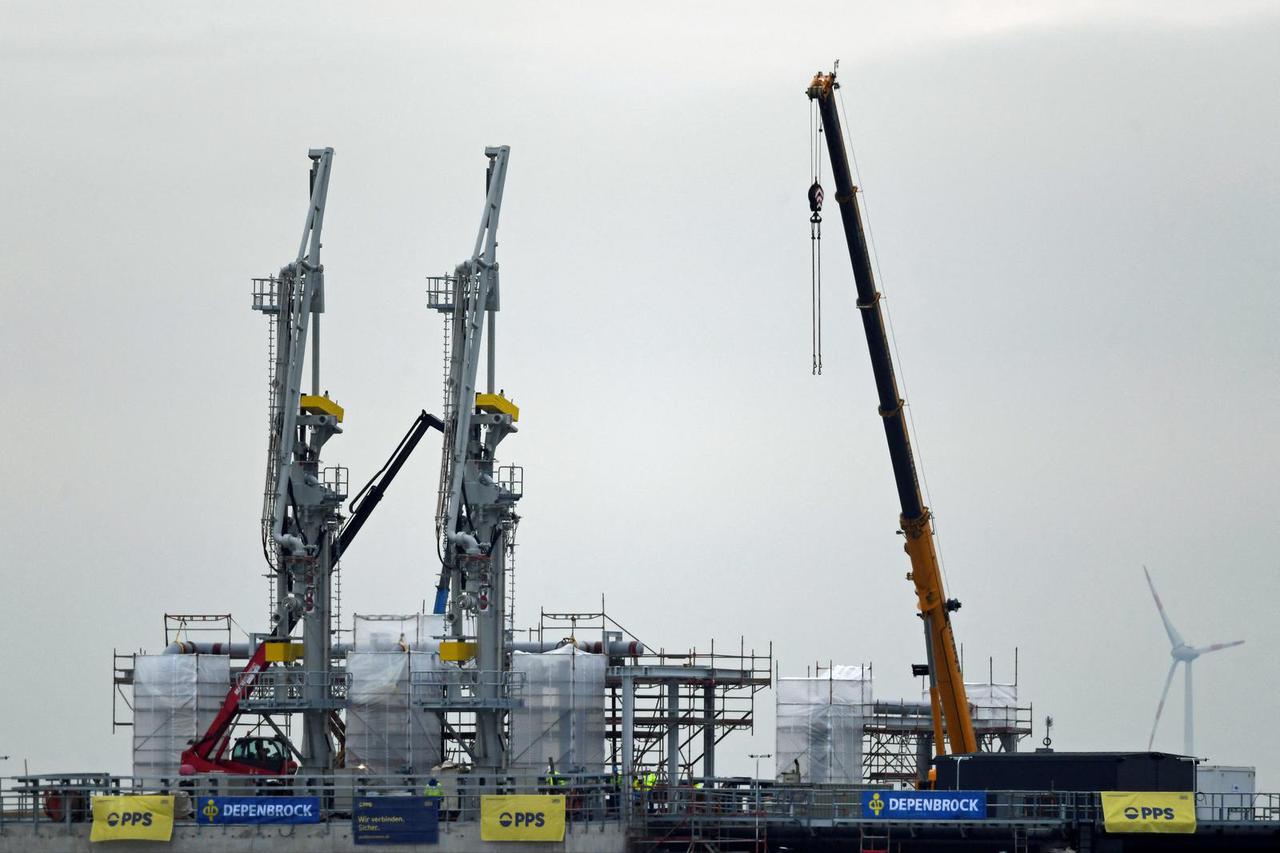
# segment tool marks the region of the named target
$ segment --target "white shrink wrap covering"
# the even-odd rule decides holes
[[[137,655],[134,660],[133,702],[134,714],[133,739],[133,776],[150,780],[178,776],[181,753],[207,731],[230,690],[230,657],[223,655],[172,655]]]
[[[966,683],[965,688],[967,697],[972,708],[972,719],[976,722],[1007,722],[1011,724],[1015,721],[1017,702],[1017,686],[1012,684],[989,683]]]
[[[438,652],[439,638],[444,632],[443,616],[434,614],[388,615],[367,615],[355,614],[353,632],[354,650],[360,652],[388,652],[399,651]]]
[[[866,718],[871,715],[873,699],[870,667],[857,666],[834,666],[813,677],[778,678],[776,692],[776,766],[779,773],[793,771],[798,767],[801,781],[816,784],[854,784],[862,782],[862,744]]]
[[[441,730],[438,718],[434,713],[413,706],[410,693],[411,673],[440,668],[438,657],[432,653],[395,651],[373,652],[352,651],[347,655],[347,670],[350,679],[346,725],[346,768],[359,768],[378,774],[425,773],[441,761]]]
[[[549,759],[554,760],[556,768],[563,772],[599,773],[604,771],[605,743],[605,656],[583,652],[567,645],[549,652],[538,654],[515,652],[512,656],[512,671],[524,674],[523,704],[511,714],[510,743],[511,766],[545,771]]]

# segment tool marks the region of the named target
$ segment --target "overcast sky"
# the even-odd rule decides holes
[[[291,261],[303,223],[308,147],[336,148],[325,233],[324,384],[347,409],[346,432],[325,448],[360,483],[379,466],[420,408],[440,409],[441,324],[425,304],[423,276],[448,270],[469,253],[480,213],[485,145],[513,147],[498,249],[503,271],[499,383],[522,406],[521,431],[503,445],[507,460],[526,466],[517,585],[519,622],[537,621],[538,609],[607,609],[652,645],[772,644],[784,675],[817,661],[874,663],[879,697],[913,694],[909,665],[924,655],[871,373],[833,208],[825,248],[825,375],[810,376],[807,80],[836,58],[950,585],[970,678],[1009,679],[1019,649],[1021,692],[1062,749],[1145,749],[1169,651],[1140,567],[1149,566],[1178,627],[1190,642],[1248,641],[1196,664],[1198,751],[1214,763],[1257,766],[1262,790],[1280,788],[1280,745],[1261,724],[1279,712],[1280,428],[1280,202],[1280,16],[1273,3],[858,3],[790,10],[783,4],[651,4],[627,17],[595,4],[79,4],[0,4],[0,396],[6,408],[0,469],[0,675],[7,696],[0,713],[0,773],[83,768],[128,772],[130,735],[110,733],[110,649],[161,648],[163,612],[231,612],[245,629],[264,629],[267,597],[257,534],[265,438],[265,321],[249,309],[249,281]],[[437,564],[431,541],[439,442],[431,436],[343,563],[343,614],[414,612],[431,593]],[[765,694],[755,738],[740,738],[721,769],[748,772],[747,752],[773,752],[772,694]],[[1180,681],[1155,740],[1158,750],[1182,749]]]

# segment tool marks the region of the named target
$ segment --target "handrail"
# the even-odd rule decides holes
[[[196,824],[195,803],[204,796],[318,796],[323,820],[348,821],[354,797],[422,795],[432,778],[444,792],[440,807],[450,823],[478,822],[481,794],[560,794],[565,796],[568,823],[618,822],[629,814],[637,825],[647,827],[688,821],[741,827],[753,822],[815,827],[875,821],[861,810],[864,792],[891,790],[883,786],[789,784],[728,778],[672,786],[609,774],[564,773],[551,777],[523,772],[495,777],[443,771],[403,775],[366,775],[343,771],[333,775],[276,777],[205,774],[187,777],[149,778],[83,773],[0,778],[0,832],[8,825],[88,822],[92,817],[92,796],[172,793],[179,797],[177,824]],[[1014,822],[1035,825],[1099,823],[1103,817],[1097,792],[1049,791],[988,791],[985,823]],[[1196,794],[1196,806],[1200,824],[1280,826],[1280,793],[1267,792],[1251,794]]]

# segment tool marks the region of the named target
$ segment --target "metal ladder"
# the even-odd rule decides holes
[[[863,853],[890,853],[890,831],[888,827],[872,829],[864,826],[861,830],[859,850]]]
[[[276,420],[279,414],[278,359],[277,347],[278,343],[282,280],[272,277],[252,279],[252,308],[265,316],[268,322],[267,331],[267,346],[268,436],[274,436]],[[268,462],[264,485],[262,526],[264,538],[269,535],[268,529],[274,514],[275,482],[274,460],[276,449],[272,441],[268,449]],[[264,555],[269,567],[264,576],[268,581],[268,625],[276,609],[277,555],[274,548],[266,546]]]

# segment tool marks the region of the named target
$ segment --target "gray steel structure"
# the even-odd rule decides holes
[[[345,478],[338,469],[321,470],[320,451],[329,439],[342,431],[340,409],[333,405],[303,406],[303,386],[308,332],[311,338],[311,397],[320,399],[320,315],[324,310],[324,269],[320,258],[322,229],[334,149],[311,149],[310,200],[296,259],[272,278],[255,280],[253,308],[270,317],[275,334],[270,386],[271,396],[268,460],[263,512],[263,549],[273,577],[274,595],[271,638],[288,638],[299,621],[303,624],[303,692],[291,709],[303,717],[303,735],[299,758],[303,771],[332,770],[336,751],[330,736],[330,715],[334,706],[329,685],[332,673],[331,644],[333,630],[331,584],[336,567],[333,544],[340,520],[339,510],[345,498]]]
[[[429,305],[448,316],[448,371],[445,385],[444,434],[436,524],[441,570],[434,610],[445,616],[447,633],[456,640],[476,643],[475,667],[428,701],[444,713],[455,708],[475,715],[475,738],[468,752],[475,767],[486,771],[505,767],[506,744],[504,734],[507,711],[514,705],[509,674],[507,610],[507,548],[519,519],[513,508],[520,495],[512,477],[503,483],[495,464],[497,446],[516,429],[517,409],[496,392],[496,314],[500,307],[499,271],[496,258],[497,234],[510,149],[506,146],[485,148],[488,161],[485,206],[471,256],[446,277],[430,278]],[[477,397],[477,376],[484,338],[486,354],[486,399],[500,398],[500,405],[481,406]]]

